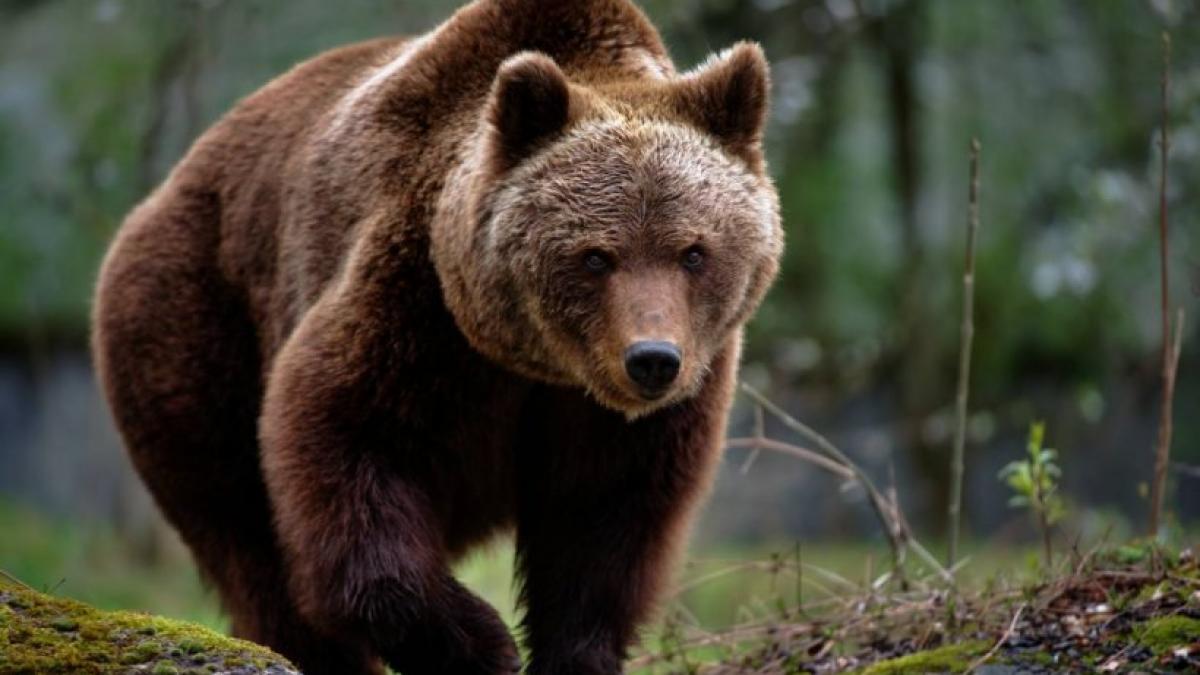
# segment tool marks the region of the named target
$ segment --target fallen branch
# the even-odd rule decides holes
[[[1004,633],[988,652],[984,654],[972,664],[969,667],[965,672],[969,674],[974,672],[989,660],[994,657],[999,650],[1010,638],[1013,634],[1022,614],[1027,607],[1027,603],[1023,603],[1018,608]]]

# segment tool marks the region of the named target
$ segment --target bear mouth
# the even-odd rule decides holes
[[[636,390],[639,397],[644,401],[650,403],[656,402],[666,397],[673,387],[668,385],[663,387],[655,388],[637,387]]]
[[[607,373],[600,373],[587,388],[593,399],[605,407],[623,414],[630,421],[646,416],[675,403],[681,398],[680,394],[686,389],[679,380],[659,389],[645,389],[623,379],[606,377]]]

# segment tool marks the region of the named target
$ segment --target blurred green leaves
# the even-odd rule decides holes
[[[1057,464],[1058,452],[1044,447],[1044,423],[1036,422],[1030,426],[1026,459],[1011,462],[999,472],[999,478],[1004,481],[1013,493],[1009,500],[1009,507],[1027,509],[1041,532],[1046,566],[1052,567],[1051,528],[1066,515],[1066,506],[1059,492],[1059,482],[1063,473]]]
[[[1011,462],[1000,471],[999,476],[1014,493],[1009,500],[1010,507],[1028,509],[1035,513],[1044,514],[1046,522],[1051,525],[1057,523],[1066,513],[1065,505],[1058,493],[1058,482],[1063,474],[1057,463],[1058,454],[1056,450],[1043,447],[1044,435],[1044,423],[1036,422],[1030,428],[1026,459]]]
[[[812,379],[841,386],[868,376],[887,378],[918,350],[920,363],[904,376],[920,379],[925,414],[951,397],[956,345],[956,270],[965,215],[965,140],[978,134],[989,149],[983,168],[982,214],[990,232],[979,251],[977,383],[980,402],[1002,400],[1017,381],[1052,370],[1074,384],[1101,381],[1152,346],[1153,243],[1148,231],[1154,203],[1158,38],[1165,21],[1177,38],[1172,198],[1178,271],[1194,263],[1200,211],[1200,106],[1200,7],[1178,2],[1164,15],[1139,0],[1098,3],[830,2],[823,0],[645,1],[682,69],[738,38],[759,39],[774,64],[775,108],[766,142],[788,232],[784,272],[751,328],[748,354],[784,385]],[[385,34],[424,31],[449,14],[448,4],[434,1],[345,0],[335,11],[319,0],[172,0],[41,0],[0,4],[0,313],[0,337],[62,331],[82,345],[91,285],[105,244],[125,213],[160,180],[198,134],[237,100],[298,61],[338,44]],[[785,339],[815,345],[819,359],[798,361]],[[903,152],[895,140],[903,129],[911,142]],[[1187,279],[1179,275],[1179,298],[1187,294]]]

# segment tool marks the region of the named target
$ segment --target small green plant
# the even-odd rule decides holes
[[[1044,423],[1038,422],[1030,426],[1026,460],[1012,461],[1000,471],[999,476],[1014,492],[1008,503],[1012,508],[1025,508],[1029,510],[1041,532],[1046,566],[1052,567],[1051,529],[1065,514],[1065,506],[1058,492],[1058,481],[1061,476],[1061,470],[1056,463],[1057,453],[1054,449],[1044,448]]]

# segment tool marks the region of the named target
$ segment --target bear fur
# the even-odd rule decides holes
[[[758,46],[741,43],[687,73],[677,73],[652,25],[628,0],[477,0],[422,38],[382,39],[332,50],[296,67],[244,100],[201,137],[158,189],[127,217],[104,262],[95,299],[93,347],[100,380],[133,463],[221,596],[237,635],[271,646],[309,673],[380,673],[384,662],[405,675],[520,671],[514,641],[495,610],[454,580],[449,567],[462,553],[505,530],[515,530],[528,673],[616,673],[666,581],[689,520],[718,460],[735,379],[742,329],[776,273],[782,242],[776,194],[765,172],[761,144],[768,94],[767,64]],[[631,380],[627,350],[649,340],[679,354],[678,373],[665,390],[649,393]]]

